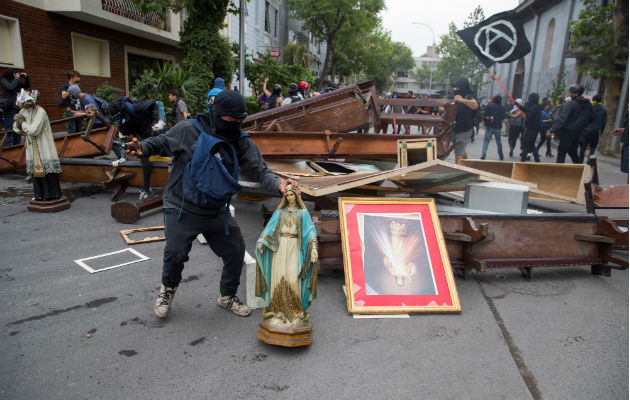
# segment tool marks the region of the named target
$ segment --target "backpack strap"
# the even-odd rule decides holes
[[[237,181],[238,179],[239,168],[238,161],[238,157],[234,145],[226,141],[219,139],[222,142],[228,143],[232,151],[233,158],[234,164],[234,171],[232,175]],[[229,214],[229,210],[231,199],[227,201],[226,206],[224,218],[224,231],[226,236],[230,235],[229,234],[229,227],[228,222]],[[200,122],[195,118],[191,118],[190,120],[197,129],[203,134],[208,134],[203,128]],[[183,209],[184,199],[182,199],[182,206],[180,210],[179,216],[181,217],[181,213]],[[241,137],[248,136],[243,130]]]

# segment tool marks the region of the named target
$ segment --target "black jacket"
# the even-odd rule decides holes
[[[493,122],[490,126],[491,128],[500,129],[502,128],[502,123],[506,116],[505,108],[501,105],[493,102],[490,102],[485,108],[483,112],[485,116],[493,116]]]
[[[146,139],[141,142],[143,156],[160,155],[166,155],[174,157],[172,167],[163,196],[163,207],[179,209],[182,205],[183,191],[183,167],[192,159],[197,141],[200,133],[191,121],[181,121],[164,134]],[[267,166],[257,146],[247,135],[239,139],[235,144],[240,169],[245,175],[261,184],[264,189],[270,192],[277,191],[281,181]],[[184,201],[183,207],[186,211],[199,215],[213,215],[222,210],[210,210],[202,208],[189,201]],[[197,114],[197,118],[207,133],[212,134],[212,125],[209,119],[209,113]]]
[[[563,105],[561,111],[553,123],[551,130],[553,133],[559,132],[576,133],[580,134],[594,118],[592,107],[592,105],[589,100],[583,97],[577,97]]]
[[[0,78],[0,84],[3,90],[3,98],[8,99],[13,107],[13,108],[18,109],[20,108],[15,104],[17,99],[18,94],[22,88],[30,88],[30,78],[26,75],[23,82],[19,79],[14,79],[10,81],[4,77]]]

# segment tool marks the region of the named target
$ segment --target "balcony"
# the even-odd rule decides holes
[[[180,14],[174,14],[169,11],[165,16],[154,12],[143,15],[131,0],[14,0],[21,3],[50,12],[56,13],[85,22],[101,26],[106,28],[173,46],[178,45],[181,22]]]
[[[166,31],[170,31],[170,22],[169,13],[165,16],[160,15],[158,12],[152,12],[145,14],[141,13],[132,0],[101,0],[102,8],[105,11],[158,29]]]

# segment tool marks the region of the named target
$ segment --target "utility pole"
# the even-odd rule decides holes
[[[435,39],[435,35],[433,29],[427,24],[420,22],[412,22],[412,24],[414,24],[421,25],[426,27],[430,30],[432,34],[433,42],[432,46],[435,48],[436,44]],[[433,62],[429,60],[430,71],[429,90],[430,92],[432,88],[432,82]]]
[[[245,32],[244,28],[245,20],[245,0],[240,0],[239,23],[239,43],[240,47],[239,52],[239,90],[241,95],[245,97],[245,75],[244,71],[245,59],[245,38],[244,40]]]

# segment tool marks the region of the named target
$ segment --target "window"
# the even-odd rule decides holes
[[[88,75],[110,77],[109,45],[108,41],[78,34],[72,32],[72,42],[73,50],[74,68],[83,75]]]
[[[264,26],[265,32],[270,33],[271,31],[270,20],[269,11],[270,5],[268,1],[265,2]]]
[[[404,77],[408,77],[408,71],[406,70],[398,70],[397,73],[397,77],[401,78]]]
[[[19,26],[19,21],[16,19],[0,15],[0,50],[0,66],[18,68],[24,68],[24,64]]]
[[[277,33],[278,27],[277,29],[278,23],[278,19],[279,13],[278,15],[278,10],[274,10],[274,37],[277,37]]]
[[[553,38],[555,27],[555,19],[552,18],[548,25],[545,40],[545,44],[542,62],[541,70],[544,71],[549,68],[551,52],[553,44]]]

